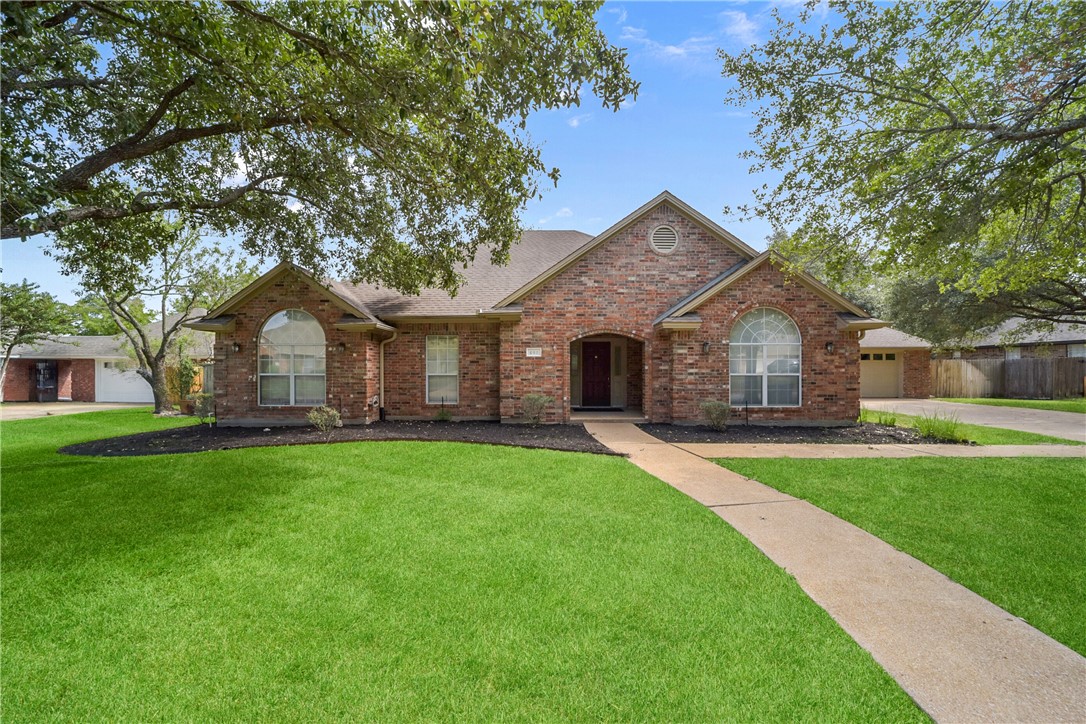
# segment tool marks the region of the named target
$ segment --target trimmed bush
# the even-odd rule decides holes
[[[326,434],[331,432],[335,428],[342,427],[342,423],[341,416],[338,410],[326,405],[313,408],[307,413],[306,417],[309,422],[321,432]]]
[[[441,407],[438,411],[435,416],[435,420],[439,422],[447,422],[452,421],[453,417],[450,411],[444,407]]]
[[[718,431],[724,431],[727,426],[731,408],[729,403],[720,401],[704,401],[699,405],[709,425],[714,429]]]
[[[522,405],[523,417],[528,424],[534,426],[541,424],[544,413],[546,409],[554,400],[554,398],[546,395],[538,394],[527,394],[522,399]]]
[[[963,441],[966,437],[962,430],[962,422],[954,415],[943,415],[937,413],[917,416],[911,423],[923,438]]]
[[[211,420],[215,413],[215,408],[214,395],[207,393],[198,393],[192,396],[194,414],[201,422],[210,424]]]

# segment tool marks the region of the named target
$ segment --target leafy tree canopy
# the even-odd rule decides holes
[[[106,304],[101,298],[89,293],[68,307],[73,319],[71,333],[77,335],[110,336],[123,333],[121,329],[112,318]],[[144,325],[154,320],[154,314],[145,307],[144,301],[139,297],[130,301],[128,307],[132,317]]]
[[[241,235],[245,250],[259,258],[274,257],[411,292],[428,285],[456,286],[456,267],[483,245],[500,262],[519,236],[518,213],[538,192],[544,173],[557,181],[558,170],[547,170],[524,127],[533,110],[578,105],[585,85],[612,110],[638,89],[628,74],[625,51],[610,45],[593,20],[601,2],[500,3],[204,0],[197,2],[7,2],[0,5],[3,35],[2,237],[57,231],[88,221],[104,226],[160,212],[181,212],[204,229]],[[124,254],[115,232],[98,253],[117,258]]]
[[[756,192],[756,203],[741,210],[767,218],[776,227],[796,228],[790,243],[805,256],[819,256],[833,276],[844,277],[858,258],[879,272],[914,272],[982,298],[1009,294],[1025,296],[1042,287],[1060,302],[1043,304],[1047,317],[1069,322],[1086,318],[1086,3],[967,2],[883,3],[831,3],[841,24],[807,30],[813,17],[810,6],[797,25],[778,16],[769,41],[732,56],[721,52],[725,76],[736,80],[729,102],[757,106],[753,171],[783,171],[781,183]]]
[[[52,336],[67,333],[71,320],[67,307],[49,294],[38,290],[38,285],[24,280],[17,284],[0,282],[0,389],[13,349],[18,345],[35,343]]]

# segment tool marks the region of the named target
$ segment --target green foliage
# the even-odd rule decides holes
[[[865,421],[887,426],[896,426],[898,421],[898,415],[891,411],[871,411],[867,416],[868,420],[864,420],[864,415],[861,414],[861,422]]]
[[[520,234],[518,214],[538,194],[544,175],[557,182],[558,169],[547,169],[525,126],[534,111],[576,106],[589,90],[613,111],[638,90],[626,67],[626,51],[609,43],[593,19],[603,2],[490,3],[252,2],[166,2],[135,0],[123,3],[2,3],[0,13],[4,28],[2,163],[3,238],[53,231],[84,221],[108,226],[161,212],[181,212],[214,233],[239,235],[247,252],[259,258],[274,257],[411,292],[432,284],[455,287],[458,268],[481,248],[502,261]],[[99,253],[113,257],[140,256],[141,232],[132,243],[117,229]]]
[[[727,424],[731,413],[731,407],[729,403],[721,401],[703,401],[700,405],[703,414],[711,427],[716,430],[723,431],[727,428]]]
[[[189,399],[192,394],[193,388],[198,372],[196,365],[189,356],[183,354],[178,357],[177,364],[177,370],[175,378],[175,393],[178,400],[182,400]]]
[[[758,202],[742,211],[765,218],[776,228],[796,228],[789,243],[800,256],[820,257],[836,282],[870,262],[878,273],[913,271],[983,299],[1008,293],[1022,301],[1020,315],[1051,319],[1086,319],[1086,100],[1080,41],[1086,28],[1086,5],[1079,3],[942,3],[933,1],[916,3],[835,3],[835,19],[816,28],[812,6],[793,24],[780,17],[767,42],[735,54],[722,53],[725,75],[735,82],[728,101],[753,107],[757,118],[753,172],[780,171],[783,179],[774,187],[755,192]]]
[[[341,416],[338,410],[325,404],[311,409],[307,412],[306,419],[319,431],[326,434],[337,428],[342,426]]]
[[[435,413],[435,421],[440,422],[450,422],[453,418],[452,413],[446,408],[443,406]]]
[[[215,404],[214,395],[207,393],[197,393],[192,396],[194,404],[194,413],[201,423],[210,423],[215,414]]]
[[[522,397],[522,412],[524,419],[529,425],[537,426],[542,423],[543,416],[548,406],[554,402],[554,398],[546,395],[532,393]]]
[[[112,720],[460,720],[506,721],[799,720],[919,722],[927,719],[895,682],[783,571],[715,515],[618,457],[449,443],[373,442],[203,452],[183,455],[96,458],[60,456],[56,447],[87,439],[197,422],[191,418],[156,418],[127,410],[0,423],[3,473],[3,700],[5,721],[98,720],[106,707]]]
[[[955,415],[951,414],[932,413],[915,416],[911,421],[912,427],[917,430],[922,437],[931,439],[955,441],[964,441],[968,439],[962,429],[962,423]]]
[[[93,294],[88,294],[75,303],[68,306],[73,318],[72,333],[78,335],[103,336],[113,336],[122,333],[122,329],[112,317],[105,302],[99,297]],[[146,308],[144,300],[140,298],[129,300],[126,308],[132,318],[142,324],[150,323],[154,318],[154,313]]]
[[[1083,443],[1072,440],[1034,433],[982,425],[959,423],[957,428],[963,439],[981,445],[1025,445],[1046,444],[1079,445]],[[915,417],[911,415],[896,414],[896,426],[912,428]],[[878,421],[878,412],[861,408],[860,421],[874,423]]]
[[[939,398],[949,402],[953,402],[984,405],[1006,407],[1014,407],[1086,414],[1086,397],[1051,400],[1029,400],[994,398]]]

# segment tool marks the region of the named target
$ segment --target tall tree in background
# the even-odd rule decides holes
[[[3,357],[0,361],[0,400],[10,358],[15,347],[22,344],[33,344],[54,335],[65,334],[71,323],[70,315],[65,305],[59,302],[50,294],[38,291],[38,285],[24,280],[18,284],[0,283],[0,345]]]
[[[245,250],[259,259],[274,257],[411,292],[428,285],[457,286],[457,267],[483,246],[500,262],[520,235],[518,216],[545,174],[557,181],[558,169],[547,170],[525,129],[527,116],[538,109],[577,106],[584,86],[613,111],[638,88],[628,74],[625,51],[609,44],[593,18],[602,2],[497,3],[209,0],[202,2],[90,2],[6,2],[0,5],[4,49],[0,88],[4,114],[0,147],[2,238],[57,231],[87,220],[105,225],[164,212],[183,212],[190,223],[217,233],[242,236]],[[99,254],[119,256],[108,237]]]
[[[101,299],[90,293],[68,307],[72,317],[72,328],[71,333],[78,335],[103,336],[114,336],[122,333],[121,329],[114,320],[105,302]],[[139,298],[131,300],[127,308],[130,315],[143,324],[150,323],[154,318],[154,314],[145,308],[144,301]]]
[[[175,356],[188,331],[182,325],[223,301],[256,278],[256,267],[217,245],[202,242],[198,234],[182,221],[168,219],[161,215],[140,215],[109,224],[85,223],[67,226],[59,232],[55,255],[66,273],[79,276],[84,289],[105,308],[130,345],[137,364],[137,372],[153,389],[155,413],[172,410],[167,379],[167,362],[171,355]],[[117,257],[100,254],[102,246],[115,242],[119,236],[130,249]],[[155,322],[146,323],[146,312],[154,313]]]
[[[777,186],[756,192],[757,202],[742,211],[767,218],[776,227],[796,228],[789,242],[802,258],[818,257],[830,275],[841,278],[860,261],[876,271],[917,274],[947,288],[1006,305],[1004,313],[1052,321],[1086,321],[1086,2],[968,2],[874,4],[831,2],[839,24],[809,31],[813,15],[810,6],[797,26],[780,18],[768,41],[736,55],[721,53],[725,76],[736,80],[728,101],[756,107],[754,170],[784,172]]]

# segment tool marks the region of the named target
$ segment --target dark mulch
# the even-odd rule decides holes
[[[481,421],[447,422],[421,421],[386,421],[364,426],[350,426],[339,428],[326,435],[310,427],[211,427],[203,425],[110,438],[71,445],[60,449],[61,453],[76,455],[107,456],[135,456],[184,453],[254,447],[361,441],[451,441],[537,448],[611,455],[615,454],[588,434],[582,425],[548,425],[536,427]]]
[[[951,443],[955,441],[922,438],[916,430],[905,428],[867,423],[854,426],[840,427],[774,426],[738,425],[728,427],[725,431],[720,432],[706,426],[688,426],[664,424],[638,424],[639,428],[651,435],[668,443],[721,443],[770,444],[793,443],[854,444],[904,444]]]

